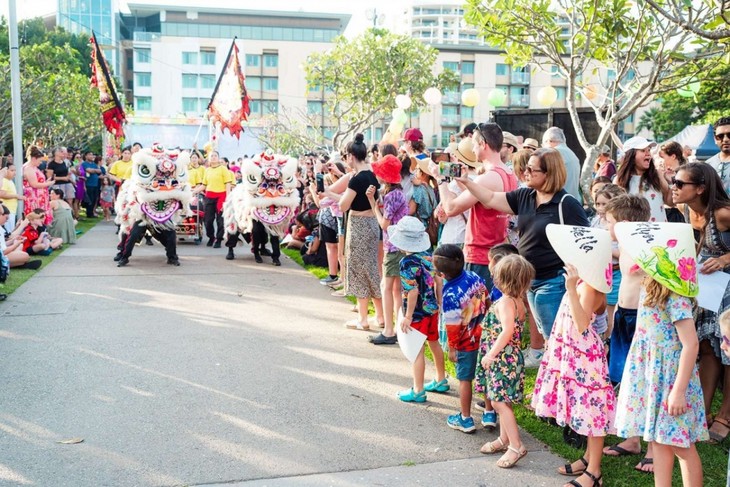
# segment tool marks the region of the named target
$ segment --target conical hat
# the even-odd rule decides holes
[[[622,251],[627,251],[636,264],[652,278],[664,286],[678,294],[688,297],[695,297],[698,293],[696,252],[693,232],[691,225],[683,223],[630,222],[621,222],[616,224],[614,228],[617,239],[621,246]]]
[[[612,290],[613,278],[611,243],[611,238],[608,231],[596,228],[554,224],[549,224],[546,228],[546,233],[549,241],[555,251],[564,263],[571,264],[577,268],[580,279],[601,293],[608,293]]]

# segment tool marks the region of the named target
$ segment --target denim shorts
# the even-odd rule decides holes
[[[456,351],[457,361],[455,365],[456,373],[456,378],[461,381],[471,381],[475,378],[475,374],[477,362],[478,350],[472,351]]]
[[[562,299],[566,291],[564,273],[562,270],[556,277],[545,279],[534,279],[528,292],[528,302],[537,327],[541,335],[547,340],[549,339],[560,305]]]

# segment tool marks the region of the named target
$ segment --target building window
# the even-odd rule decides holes
[[[508,64],[497,63],[496,66],[496,76],[508,76],[510,72],[510,68]]]
[[[135,109],[138,111],[151,111],[152,108],[151,97],[135,97]]]
[[[215,51],[201,51],[200,54],[201,60],[201,64],[204,65],[215,65],[215,55],[216,55]]]
[[[309,85],[309,92],[313,92],[314,93],[322,91],[320,90],[322,89],[320,84]]]
[[[135,74],[135,85],[138,87],[151,87],[151,73],[147,72],[139,72]]]
[[[255,91],[261,91],[261,78],[259,77],[248,77],[245,82],[246,84],[247,89]]]
[[[472,89],[475,87],[474,83],[463,83],[462,86],[462,90]]]
[[[445,61],[444,60],[443,65],[444,70],[450,70],[454,72],[458,72],[458,62]]]
[[[335,128],[333,127],[324,127],[323,130],[323,137],[327,140],[331,140],[334,136],[335,132]]]
[[[251,114],[261,115],[261,102],[257,100],[251,100],[249,105],[250,107]]]
[[[468,120],[470,121],[474,119],[474,108],[472,107],[468,107],[462,106],[461,109],[461,116],[464,121]]]
[[[462,64],[462,74],[474,75],[475,63],[472,61],[463,61]]]
[[[307,113],[310,115],[321,115],[322,113],[322,102],[318,101],[308,101],[307,104]]]
[[[204,74],[200,76],[201,88],[206,89],[211,89],[215,88],[216,80],[216,79],[215,75],[212,75]]]
[[[556,65],[552,65],[551,68],[551,75],[554,77],[559,77],[559,67]]]
[[[198,113],[198,104],[199,106],[198,98],[193,98],[183,97],[182,100],[182,111],[185,113]]]
[[[278,89],[278,78],[263,78],[263,87],[264,91],[277,91]]]
[[[564,87],[555,87],[555,88],[557,95],[557,101],[564,101],[566,98],[566,88]]]
[[[264,67],[269,68],[274,68],[278,67],[278,54],[265,54],[263,55]]]
[[[136,62],[143,63],[147,63],[151,62],[151,49],[137,49],[135,50],[136,58]]]
[[[187,65],[197,65],[198,63],[197,58],[199,53],[195,52],[182,52],[182,64]]]
[[[263,114],[272,114],[278,113],[278,101],[274,100],[275,101],[263,101],[262,107],[263,111]]]
[[[198,75],[192,74],[183,74],[182,77],[182,87],[185,88],[192,88],[194,89],[198,87]]]
[[[260,67],[261,61],[261,57],[262,56],[258,55],[247,54],[246,57],[246,66],[251,67]]]
[[[528,107],[530,102],[529,92],[529,88],[527,87],[511,86],[509,92],[509,102],[510,106],[517,107]]]

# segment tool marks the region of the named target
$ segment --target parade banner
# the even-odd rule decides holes
[[[218,124],[221,132],[227,128],[231,134],[239,138],[243,131],[242,122],[247,120],[250,110],[249,104],[250,100],[245,85],[245,77],[242,72],[238,56],[239,52],[234,38],[208,107],[208,119]]]
[[[120,138],[124,136],[123,125],[126,121],[126,117],[123,106],[118,97],[113,78],[110,74],[107,62],[93,32],[90,41],[92,49],[91,53],[92,59],[91,67],[92,69],[91,86],[99,89],[99,99],[105,127],[115,138]]]

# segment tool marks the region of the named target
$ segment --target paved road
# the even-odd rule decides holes
[[[251,254],[239,248],[237,261],[224,261],[224,250],[180,244],[181,268],[166,266],[162,247],[138,246],[129,266],[118,270],[113,263],[115,237],[113,225],[101,223],[20,288],[0,308],[0,485],[73,486],[271,485],[278,486],[432,485],[440,478],[452,487],[480,485],[560,485],[553,467],[562,462],[533,440],[527,443],[531,453],[511,472],[493,467],[494,459],[479,456],[478,447],[494,435],[481,430],[470,436],[446,428],[445,417],[457,408],[456,394],[430,396],[426,405],[401,404],[394,395],[410,383],[409,367],[397,348],[370,346],[364,333],[345,330],[340,324],[354,316],[347,301],[334,297],[309,274],[285,258],[282,267],[254,264]],[[58,443],[80,437],[82,444]]]

